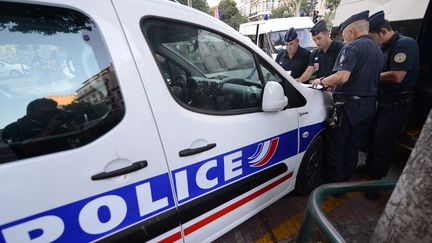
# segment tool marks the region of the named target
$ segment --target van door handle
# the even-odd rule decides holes
[[[179,151],[179,155],[180,157],[184,157],[200,153],[211,149],[215,147],[216,147],[216,143],[213,143],[206,145],[202,147],[190,149],[186,149]]]
[[[147,167],[148,164],[146,160],[141,161],[135,162],[129,166],[123,168],[108,172],[103,172],[92,176],[91,179],[94,180],[100,180],[114,177],[132,172],[139,170],[143,168]]]

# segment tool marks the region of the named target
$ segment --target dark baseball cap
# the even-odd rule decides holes
[[[370,30],[374,30],[378,28],[381,24],[385,22],[385,16],[384,11],[380,11],[375,13],[368,18],[369,24],[369,28]]]
[[[353,15],[343,22],[340,26],[340,30],[343,31],[346,27],[352,23],[357,21],[364,20],[368,21],[369,10],[367,10]]]
[[[310,31],[313,37],[314,36],[318,34],[323,31],[327,31],[327,29],[326,22],[323,20],[318,21],[313,27],[312,27]]]
[[[298,35],[297,34],[296,30],[292,27],[286,32],[286,33],[284,37],[284,41],[286,42],[290,42],[296,39]]]

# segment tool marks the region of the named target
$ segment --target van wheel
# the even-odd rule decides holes
[[[324,154],[322,137],[318,135],[318,137],[314,139],[305,153],[303,158],[297,175],[296,186],[296,192],[301,195],[307,195],[315,188],[323,183],[323,173],[322,173],[324,161]]]

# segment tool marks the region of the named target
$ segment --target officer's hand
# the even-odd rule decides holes
[[[326,91],[333,91],[334,89],[335,88],[331,86],[327,86],[322,84],[322,80],[318,78],[319,79],[314,79],[311,83],[313,88]]]
[[[325,86],[323,89],[326,91],[333,91],[334,89],[334,87],[332,86]]]
[[[319,78],[313,80],[312,81],[311,83],[313,88],[320,89],[324,88],[321,84],[321,82]]]

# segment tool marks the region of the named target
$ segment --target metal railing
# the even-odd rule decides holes
[[[395,187],[397,180],[373,180],[369,181],[338,183],[325,184],[315,189],[311,194],[309,198],[304,219],[296,242],[305,243],[309,241],[314,223],[316,224],[323,234],[327,237],[330,242],[345,242],[344,238],[339,233],[332,224],[322,210],[320,206],[323,200],[328,196],[342,193],[363,191],[380,190],[387,190],[392,189]]]

